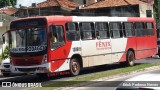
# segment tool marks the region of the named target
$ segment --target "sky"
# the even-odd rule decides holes
[[[32,5],[32,3],[39,3],[47,0],[17,0],[17,4],[16,7],[19,7],[20,3],[22,6],[27,6],[27,7]]]

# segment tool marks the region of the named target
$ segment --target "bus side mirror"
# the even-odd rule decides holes
[[[3,35],[2,40],[3,38],[3,45],[5,42],[5,37]]]
[[[8,37],[9,33],[10,33],[10,31],[6,31],[6,32],[2,34],[2,41],[4,45],[6,41],[6,39],[5,37]],[[8,43],[8,42],[7,41],[7,43]]]
[[[5,44],[5,37],[3,33],[2,38],[3,44]]]

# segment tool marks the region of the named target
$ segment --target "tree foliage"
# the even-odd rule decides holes
[[[9,47],[7,45],[5,49],[4,50],[4,51],[0,56],[0,60],[3,60],[9,57]]]
[[[160,0],[154,0],[154,7],[153,5],[154,9],[154,15],[157,22],[158,23],[160,23],[160,17],[159,19],[160,15],[160,11],[159,13],[160,9]]]
[[[0,0],[0,7],[11,6],[15,6],[17,1],[18,0]]]

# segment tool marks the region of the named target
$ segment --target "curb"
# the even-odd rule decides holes
[[[160,69],[160,66],[153,66],[151,67],[142,69],[134,71],[124,73],[116,75],[105,77],[99,79],[93,80],[90,81],[105,81],[118,78],[121,77],[122,77],[134,74],[141,73],[150,72],[148,71],[156,70]],[[79,87],[83,87],[93,84],[97,83],[95,82],[86,82],[84,83],[76,84],[71,86],[70,88],[70,86],[66,87],[58,88],[55,90],[70,90],[75,89]]]

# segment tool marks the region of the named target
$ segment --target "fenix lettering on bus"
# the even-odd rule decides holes
[[[111,42],[104,42],[98,41],[100,42],[96,42],[96,47],[111,47]]]

